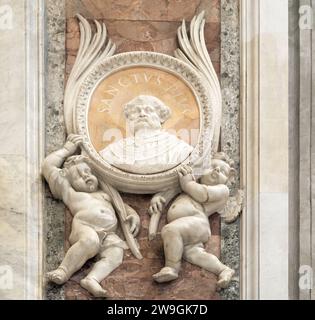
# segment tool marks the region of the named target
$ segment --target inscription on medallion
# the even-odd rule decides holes
[[[171,109],[171,117],[163,124],[163,129],[190,144],[193,146],[197,144],[200,127],[199,118],[199,109],[197,101],[189,85],[170,72],[165,71],[152,67],[132,67],[127,69],[121,70],[112,74],[102,81],[93,93],[90,103],[88,123],[91,142],[97,151],[104,149],[109,144],[124,138],[130,136],[130,128],[128,128],[124,114],[124,105],[136,97],[142,95],[148,95],[153,96],[159,99]]]

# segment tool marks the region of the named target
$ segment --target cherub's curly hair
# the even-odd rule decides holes
[[[169,107],[165,105],[162,101],[157,98],[153,96],[147,95],[139,95],[127,103],[124,107],[124,113],[127,119],[129,114],[135,106],[135,105],[140,104],[148,104],[153,107],[154,107],[160,118],[161,123],[163,123],[170,117],[171,113],[171,111]]]
[[[74,165],[81,163],[87,163],[88,158],[86,156],[80,155],[75,155],[70,157],[64,162],[63,166],[66,170]]]
[[[232,168],[234,168],[235,163],[226,153],[222,152],[218,152],[213,155],[212,159],[216,159],[221,160],[227,163]]]

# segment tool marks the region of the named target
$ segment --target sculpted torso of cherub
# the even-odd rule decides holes
[[[117,220],[113,206],[112,206],[110,197],[105,193],[98,189],[98,179],[92,174],[91,170],[87,164],[82,162],[72,166],[68,170],[68,176],[70,181],[63,179],[60,181],[60,185],[62,194],[62,198],[74,217],[75,220],[79,220],[83,223],[92,226],[96,229],[102,229],[108,232],[115,232],[117,228]]]
[[[202,176],[199,183],[195,180],[190,167],[186,166],[181,167],[178,171],[180,185],[183,193],[177,197],[167,212],[167,223],[162,229],[161,234],[164,246],[165,262],[165,267],[152,277],[158,282],[166,282],[178,278],[182,258],[211,272],[219,276],[218,287],[226,287],[232,278],[234,271],[220,262],[217,257],[205,251],[204,245],[208,240],[211,235],[209,221],[209,216],[216,212],[220,211],[225,205],[229,197],[229,190],[226,183],[233,178],[235,171],[228,163],[221,159],[219,154],[217,159],[213,159],[210,169],[206,170]]]
[[[85,278],[79,284],[95,296],[102,297],[106,297],[106,291],[101,287],[100,282],[122,263],[123,257],[123,251],[126,247],[125,242],[115,234],[118,226],[118,221],[109,196],[99,188],[99,182],[96,176],[92,172],[83,155],[72,156],[82,142],[82,137],[75,135],[69,135],[68,140],[63,148],[51,154],[44,160],[43,167],[43,174],[47,181],[54,196],[64,202],[71,212],[73,216],[71,233],[69,239],[71,245],[59,267],[48,274],[48,279],[58,284],[63,284],[71,277],[73,273],[80,269],[87,260],[98,254],[100,255],[100,259]],[[138,233],[140,220],[135,211],[126,205],[127,216],[127,220],[130,221],[130,231],[135,235]]]

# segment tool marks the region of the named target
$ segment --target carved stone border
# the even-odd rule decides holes
[[[169,188],[176,187],[178,182],[176,170],[176,167],[160,173],[146,175],[134,174],[122,171],[108,164],[98,153],[91,144],[88,131],[87,119],[90,101],[94,91],[102,80],[115,72],[132,67],[153,67],[174,74],[187,84],[193,92],[196,98],[199,107],[200,115],[200,132],[197,145],[190,156],[184,162],[193,165],[200,165],[200,161],[208,162],[211,151],[211,143],[213,135],[214,120],[212,103],[209,93],[202,77],[198,72],[187,64],[175,58],[164,54],[152,52],[128,52],[115,55],[107,59],[95,66],[83,82],[80,89],[76,105],[75,116],[75,131],[85,137],[84,142],[84,149],[96,165],[102,170],[107,181],[120,191],[136,193],[154,193]]]
[[[288,109],[288,2],[284,0],[275,1],[271,0],[241,0],[240,14],[241,30],[241,185],[244,189],[245,195],[245,201],[241,221],[241,299],[272,299],[282,300],[289,298],[289,248],[288,167]]]
[[[46,155],[62,147],[65,143],[66,131],[64,116],[64,110],[65,64],[65,32],[66,34],[65,0],[45,0],[45,26],[46,30],[45,35],[45,85],[44,89],[45,93],[44,109],[45,115],[45,153]],[[63,203],[57,200],[52,197],[48,186],[46,184],[44,195],[44,238],[45,242],[44,259],[45,263],[43,272],[45,273],[58,267],[64,256],[65,222],[65,207]],[[64,286],[58,287],[51,283],[45,283],[43,298],[49,300],[62,300],[65,298],[64,293]]]
[[[234,166],[238,173],[236,178],[236,182],[231,190],[231,194],[236,194],[238,188],[240,188],[239,182],[240,174],[240,87],[240,41],[239,2],[232,0],[221,0],[221,78],[220,82],[222,90],[222,115],[220,140],[221,150],[230,156],[234,162]],[[222,262],[230,266],[236,271],[232,281],[228,287],[220,292],[221,299],[230,300],[240,300],[240,219],[231,224],[227,224],[221,221],[221,258]]]
[[[25,300],[43,299],[43,270],[44,262],[43,257],[44,253],[43,232],[43,183],[40,174],[40,164],[44,157],[44,65],[44,3],[39,0],[34,1],[26,1],[25,6],[25,27],[26,55],[25,68],[26,72],[25,87],[25,100],[26,104],[25,111],[25,126],[26,174],[26,211],[25,226],[26,230],[25,275]]]

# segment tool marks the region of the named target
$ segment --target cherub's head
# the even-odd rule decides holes
[[[153,96],[145,95],[139,95],[127,103],[124,107],[124,113],[126,118],[129,123],[131,129],[136,133],[138,130],[146,128],[147,129],[160,129],[162,125],[171,115],[171,111],[169,107],[165,105],[162,101],[157,98]]]
[[[86,192],[90,193],[96,191],[98,188],[98,180],[92,173],[91,169],[87,163],[86,164],[87,157],[80,155],[76,155],[68,158],[64,164],[63,168],[64,173],[71,185],[76,191],[81,192]]]
[[[235,179],[236,171],[233,167],[234,163],[225,153],[221,152],[214,155],[212,159],[210,168],[204,172],[200,180],[202,184],[209,185],[227,184],[229,182],[233,182]]]

